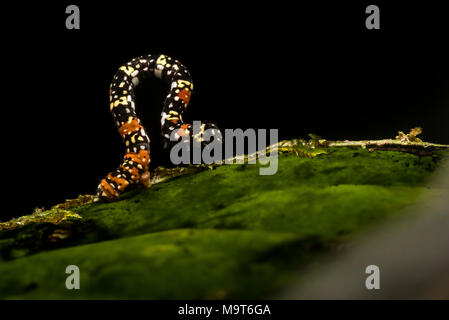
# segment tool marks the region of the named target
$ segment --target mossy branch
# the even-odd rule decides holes
[[[404,142],[399,140],[387,139],[381,140],[374,140],[352,141],[330,141],[328,145],[330,147],[359,147],[364,148],[371,152],[372,151],[394,151],[405,152],[414,154],[422,156],[428,155],[432,155],[435,150],[448,149],[449,151],[449,145],[445,145],[429,143],[425,142]]]

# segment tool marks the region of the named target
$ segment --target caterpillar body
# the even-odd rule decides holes
[[[115,201],[130,185],[141,184],[147,187],[151,186],[149,169],[150,159],[150,140],[135,111],[134,94],[134,88],[148,76],[154,76],[169,83],[170,88],[163,105],[161,117],[162,136],[168,143],[173,132],[176,139],[180,139],[184,136],[191,136],[192,132],[191,124],[184,123],[182,116],[189,103],[193,88],[191,76],[186,67],[176,60],[163,54],[142,56],[133,59],[118,69],[110,86],[110,109],[119,132],[125,144],[126,152],[122,163],[114,172],[110,172],[100,183],[97,190],[96,200]],[[212,123],[207,127],[216,127]]]

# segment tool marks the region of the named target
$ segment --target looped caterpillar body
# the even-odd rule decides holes
[[[193,88],[191,76],[187,69],[180,62],[165,55],[148,55],[135,58],[118,69],[110,86],[110,108],[119,133],[122,137],[126,148],[126,153],[123,161],[116,171],[109,173],[100,183],[97,190],[96,200],[102,199],[108,201],[115,201],[128,186],[135,184],[142,184],[146,187],[150,187],[150,175],[149,171],[150,157],[150,140],[135,111],[134,94],[134,88],[147,77],[152,75],[165,81],[170,84],[169,92],[165,99],[161,116],[162,135],[168,142],[171,134],[175,129],[176,137],[180,139],[184,136],[191,136],[191,125],[184,123],[182,116],[189,103]]]

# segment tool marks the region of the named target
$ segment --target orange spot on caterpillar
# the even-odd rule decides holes
[[[189,134],[189,129],[188,131],[189,124],[184,124],[178,129],[177,134],[180,136],[188,136]]]
[[[130,121],[132,122],[127,122],[122,125],[119,129],[119,134],[123,137],[130,133],[135,132],[143,128],[139,123],[137,117],[135,117]]]
[[[191,92],[188,88],[184,88],[178,93],[178,97],[183,100],[186,106],[187,106],[190,100]]]
[[[139,181],[140,179],[140,174],[137,168],[136,167],[132,167],[129,171],[131,174],[131,179],[134,181]]]
[[[106,179],[102,179],[100,185],[101,190],[106,194],[106,198],[111,201],[116,200],[114,199],[118,198],[119,194],[107,181]]]
[[[150,164],[150,159],[149,154],[147,150],[140,150],[139,153],[135,153],[131,152],[126,154],[124,157],[125,160],[131,160],[135,162],[144,166],[146,172],[148,170],[149,162]]]
[[[112,176],[109,172],[108,177],[109,179],[117,184],[118,188],[120,191],[121,193],[129,184],[129,183],[126,179],[122,178],[118,178],[117,176]]]

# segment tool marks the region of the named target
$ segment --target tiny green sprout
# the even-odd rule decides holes
[[[411,142],[422,142],[422,140],[417,137],[417,136],[421,134],[423,130],[422,129],[421,127],[415,127],[410,130],[409,134],[405,134],[404,132],[400,131],[398,131],[398,136],[397,134],[396,139],[406,143]]]
[[[311,133],[307,135],[311,138],[308,143],[310,147],[314,148],[317,147],[325,147],[328,145],[328,141],[320,136],[312,133]]]

